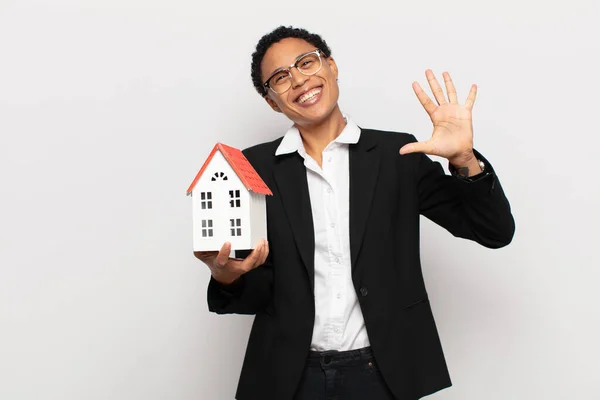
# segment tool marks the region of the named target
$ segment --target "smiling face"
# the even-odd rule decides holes
[[[284,114],[298,126],[309,126],[321,123],[328,118],[337,107],[337,103],[339,96],[339,90],[336,79],[338,75],[337,67],[332,57],[326,58],[321,55],[322,67],[315,75],[307,76],[302,74],[295,67],[290,70],[292,76],[290,89],[279,95],[269,89],[265,99],[274,110]],[[261,65],[261,70],[263,82],[271,76],[278,69],[288,67],[295,62],[298,56],[316,50],[315,46],[301,39],[293,38],[286,38],[272,45],[266,52]]]

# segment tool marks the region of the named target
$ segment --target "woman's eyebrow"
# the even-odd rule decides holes
[[[268,76],[272,76],[278,72],[288,69],[290,67],[286,67],[282,66],[277,68]],[[311,51],[305,52],[297,56],[294,61],[294,64],[299,61],[299,59],[308,54],[314,51],[315,50]]]
[[[280,72],[286,69],[285,67],[279,67],[273,71],[269,76],[272,76],[279,72]]]

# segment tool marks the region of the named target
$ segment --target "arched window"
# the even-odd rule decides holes
[[[219,179],[221,179],[225,181],[228,180],[228,179],[224,172],[217,172],[212,176],[211,181],[215,181]]]

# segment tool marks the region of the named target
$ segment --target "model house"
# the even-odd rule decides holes
[[[231,242],[233,250],[252,249],[261,238],[267,238],[266,217],[266,195],[273,194],[240,150],[225,145],[221,143],[217,143],[187,190],[187,195],[192,195],[193,205],[193,245],[194,251],[218,251],[225,242]]]

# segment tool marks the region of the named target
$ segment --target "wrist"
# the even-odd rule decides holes
[[[468,166],[473,164],[473,161],[477,162],[476,157],[472,149],[461,153],[453,157],[448,159],[449,163],[453,166],[458,169],[462,167]]]
[[[214,273],[210,275],[212,275],[213,279],[223,286],[227,286],[235,284],[241,277],[241,275],[233,274],[218,274]]]
[[[482,173],[485,167],[481,161],[476,158],[474,154],[472,156],[466,157],[459,159],[449,160],[451,165],[456,172],[454,173],[460,177],[471,177],[476,175]]]

